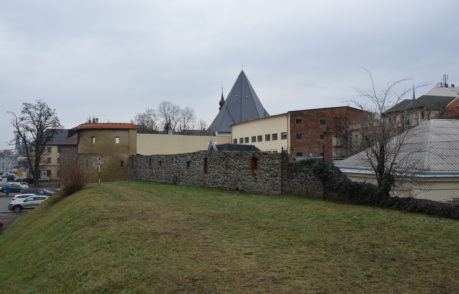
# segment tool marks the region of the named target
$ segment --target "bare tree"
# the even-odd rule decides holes
[[[133,123],[139,126],[138,132],[141,133],[153,133],[157,131],[158,131],[159,116],[157,112],[153,109],[151,108],[147,108],[144,112],[138,113],[136,114],[132,123]]]
[[[179,115],[178,127],[179,131],[185,131],[183,130],[193,129],[195,125],[196,117],[193,109],[189,107],[184,107],[186,108],[181,109]]]
[[[386,116],[385,113],[389,108],[401,102],[404,97],[412,90],[410,89],[404,89],[403,84],[409,80],[401,79],[386,85],[382,90],[377,90],[373,77],[369,71],[367,70],[371,82],[371,86],[370,90],[363,90],[357,89],[360,99],[354,101],[356,105],[362,109],[372,113],[368,120],[362,121],[359,128],[360,138],[358,142],[354,142],[354,146],[360,150],[364,150],[361,158],[374,172],[376,178],[378,189],[378,193],[380,197],[388,197],[397,182],[404,178],[408,173],[413,171],[416,163],[412,161],[411,154],[402,150],[405,143],[410,137],[414,135],[410,126],[403,120],[399,120],[393,117]]]
[[[89,183],[90,178],[96,171],[95,167],[82,158],[76,153],[66,153],[68,154],[63,154],[60,165],[60,173],[63,195],[66,196],[70,195],[84,188],[85,184]]]
[[[207,128],[207,123],[203,120],[199,120],[198,124],[198,128],[201,130],[206,130]]]
[[[176,105],[166,101],[163,102],[158,105],[158,112],[160,119],[161,117],[163,129],[168,133],[176,130],[177,125],[179,121],[180,109],[180,107]]]
[[[50,108],[43,100],[36,100],[36,103],[24,103],[20,115],[10,112],[14,116],[11,122],[14,128],[16,135],[19,136],[23,151],[26,158],[33,177],[34,184],[37,184],[40,177],[40,161],[45,149],[47,143],[54,135],[57,129],[61,127],[61,125],[55,110]]]

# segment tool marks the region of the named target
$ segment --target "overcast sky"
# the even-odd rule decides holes
[[[61,121],[66,128],[71,128],[83,122],[90,116],[98,117],[101,122],[129,122],[135,114],[166,100],[179,105],[193,107],[198,117],[210,124],[217,113],[221,87],[227,95],[242,67],[269,114],[276,114],[290,110],[344,105],[356,95],[355,88],[368,88],[369,79],[362,67],[370,69],[380,87],[389,82],[403,78],[412,78],[415,84],[439,82],[444,73],[449,74],[450,82],[459,84],[459,2],[454,0],[416,1],[295,1],[289,0],[275,1],[247,0],[243,1],[195,0],[191,1],[111,0],[39,0],[0,0],[0,149],[7,148],[7,142],[13,138],[8,111],[20,112],[22,102],[32,102],[40,97],[56,110]],[[417,93],[428,92],[429,86]]]

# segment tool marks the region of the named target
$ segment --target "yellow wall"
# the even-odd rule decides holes
[[[288,151],[288,143],[289,139],[282,139],[281,134],[285,132],[288,137],[288,114],[278,115],[237,124],[232,126],[232,141],[237,140],[237,144],[240,144],[240,139],[242,138],[244,143],[241,144],[254,145],[262,151],[274,152],[281,152],[281,149]],[[271,134],[271,141],[266,141],[265,134]],[[272,134],[277,134],[277,140],[272,140]],[[262,135],[262,141],[258,142],[258,136]],[[256,136],[256,140],[254,143],[251,137]],[[248,138],[249,142],[245,143],[245,138]]]
[[[204,136],[182,135],[152,134],[137,134],[137,153],[143,155],[166,154],[174,154],[194,152],[202,150],[207,150],[210,140],[213,139],[218,144],[224,144],[231,143],[231,137],[227,136]]]
[[[60,164],[60,157],[59,150],[58,146],[50,145],[46,145],[45,150],[42,156],[40,165],[41,167],[41,178],[48,177],[48,175],[47,171],[50,171],[51,175],[49,177],[51,181],[59,180],[60,178],[59,174]],[[50,162],[48,162],[48,157],[49,159]],[[49,150],[50,152],[47,151]]]

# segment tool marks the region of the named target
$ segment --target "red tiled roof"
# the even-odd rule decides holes
[[[95,129],[135,129],[139,128],[135,125],[131,123],[84,123],[86,124],[81,124],[74,129],[78,130]]]

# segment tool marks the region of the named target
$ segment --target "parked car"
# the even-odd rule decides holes
[[[0,191],[4,191],[7,184],[9,184],[10,188],[10,193],[19,193],[24,189],[28,188],[28,186],[26,185],[24,185],[18,182],[9,182],[5,183],[1,183],[1,189]]]
[[[26,194],[44,195],[49,196],[51,196],[55,193],[47,189],[43,188],[26,188],[21,191],[21,193]]]
[[[24,199],[20,199],[12,200],[7,208],[12,211],[19,212],[25,209],[32,209],[36,207],[43,202],[49,198],[46,196],[41,196],[33,195],[35,196],[30,196]]]
[[[38,196],[34,194],[30,194],[30,193],[28,194],[19,194],[15,195],[11,201],[13,201],[19,199],[23,199],[27,198],[31,196]]]

